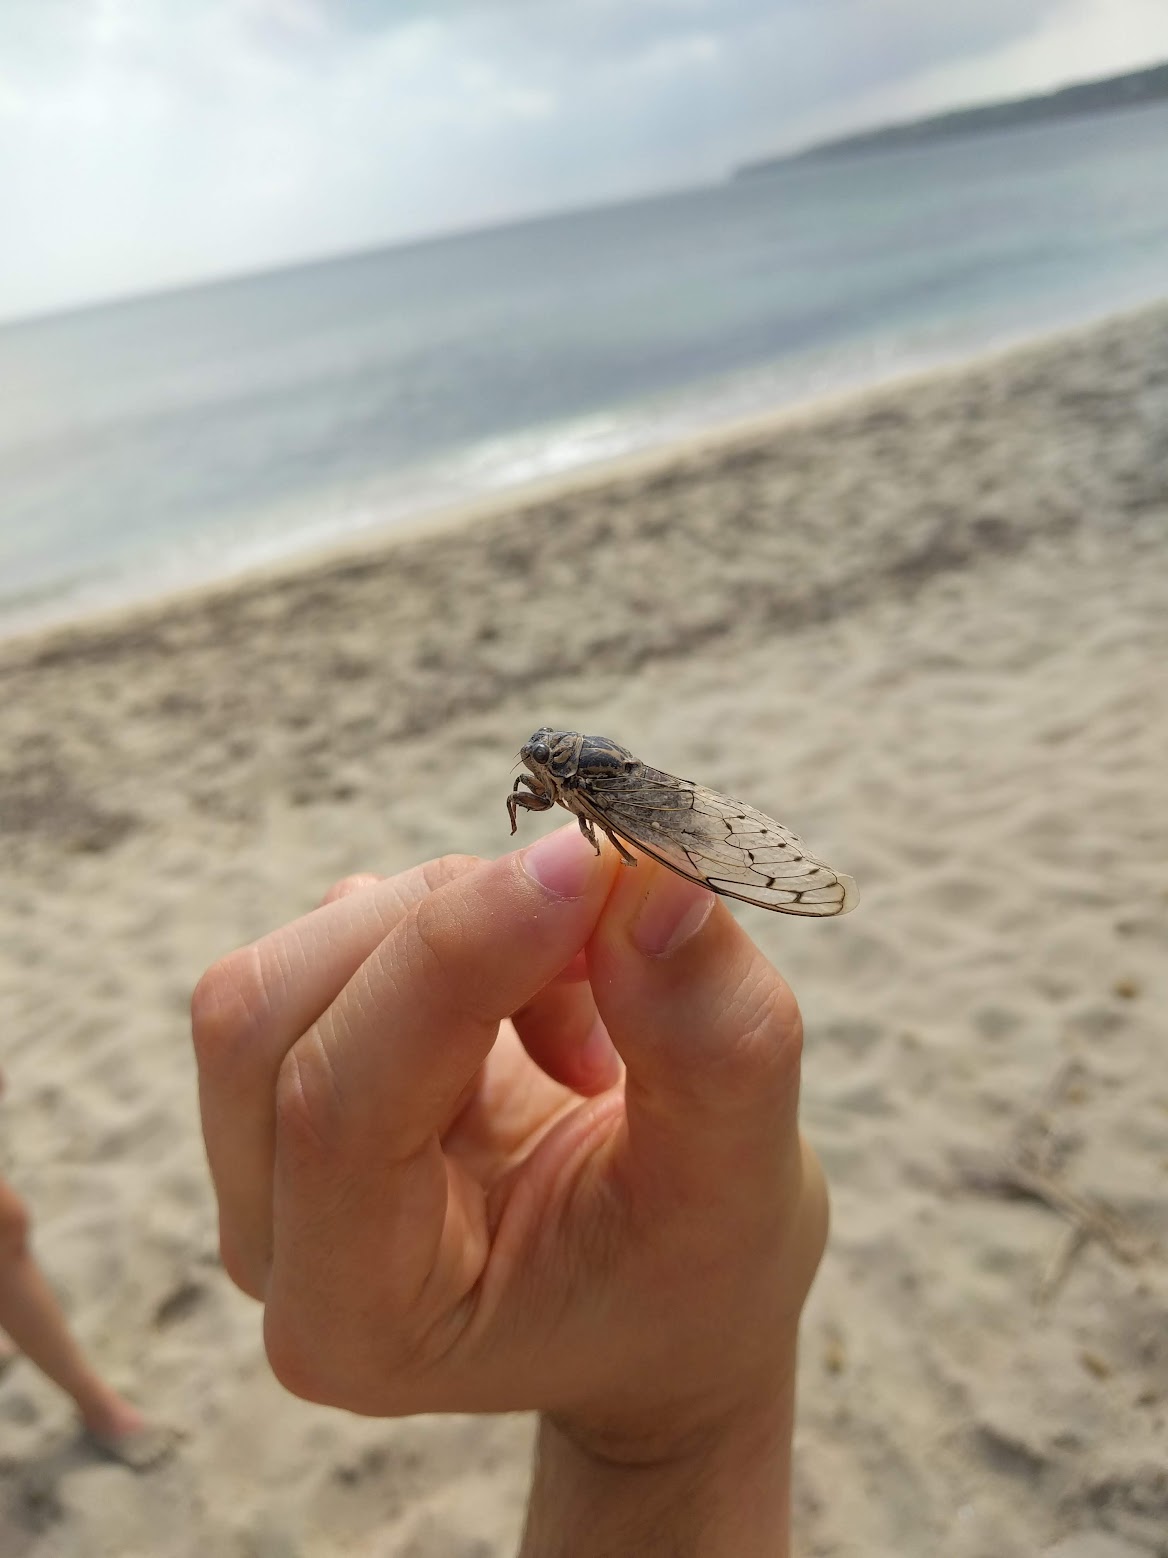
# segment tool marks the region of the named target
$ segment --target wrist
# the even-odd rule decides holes
[[[790,1464],[794,1403],[794,1367],[766,1396],[702,1424],[672,1434],[661,1424],[650,1434],[612,1435],[546,1416],[540,1420],[531,1496],[521,1558],[583,1558],[627,1554],[648,1558],[657,1553],[677,1558],[786,1558],[789,1552]]]

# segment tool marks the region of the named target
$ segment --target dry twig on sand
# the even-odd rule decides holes
[[[1081,1062],[1072,1060],[1060,1068],[1037,1108],[1023,1118],[1008,1149],[1002,1154],[955,1153],[955,1164],[962,1183],[968,1188],[985,1193],[1036,1200],[1065,1218],[1070,1225],[1039,1280],[1036,1296],[1041,1303],[1051,1302],[1063,1284],[1076,1257],[1094,1239],[1124,1264],[1136,1264],[1145,1252],[1130,1227],[1105,1205],[1073,1190],[1061,1176],[1068,1143],[1055,1127],[1055,1112],[1074,1087],[1081,1086],[1086,1071]]]

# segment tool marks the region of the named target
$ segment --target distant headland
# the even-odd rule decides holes
[[[765,174],[792,162],[856,156],[1032,124],[1146,105],[1153,102],[1168,100],[1168,63],[1128,73],[1069,86],[1054,92],[956,110],[818,142],[797,151],[741,165],[734,172],[735,179]]]

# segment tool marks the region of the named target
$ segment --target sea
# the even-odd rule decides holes
[[[781,407],[936,366],[1168,296],[1168,103],[835,160],[793,160],[764,175],[10,324],[0,329],[0,632],[9,633],[198,584]]]

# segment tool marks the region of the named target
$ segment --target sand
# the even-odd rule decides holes
[[[312,905],[330,881],[356,868],[389,871],[448,849],[493,854],[509,847],[503,798],[517,745],[540,723],[623,738],[650,762],[731,791],[776,814],[862,885],[862,907],[847,920],[815,924],[745,909],[741,917],[794,984],[806,1012],[805,1120],[834,1190],[833,1238],[806,1317],[797,1444],[797,1533],[803,1555],[1109,1558],[1168,1553],[1168,957],[1168,571],[1168,307],[714,438],[392,542],[0,648],[0,1058],[10,1081],[0,1120],[6,1170],[34,1209],[38,1250],[93,1358],[135,1397],[189,1432],[173,1462],[144,1476],[95,1460],[76,1440],[68,1405],[22,1360],[0,1377],[0,1550],[9,1558],[335,1558],[483,1558],[512,1551],[521,1519],[531,1427],[527,1419],[363,1421],[288,1399],[266,1373],[257,1311],[223,1276],[196,1115],[186,1011],[192,983],[210,959]],[[523,817],[526,838],[556,819]],[[1075,1215],[1092,1237],[1067,1242]]]

